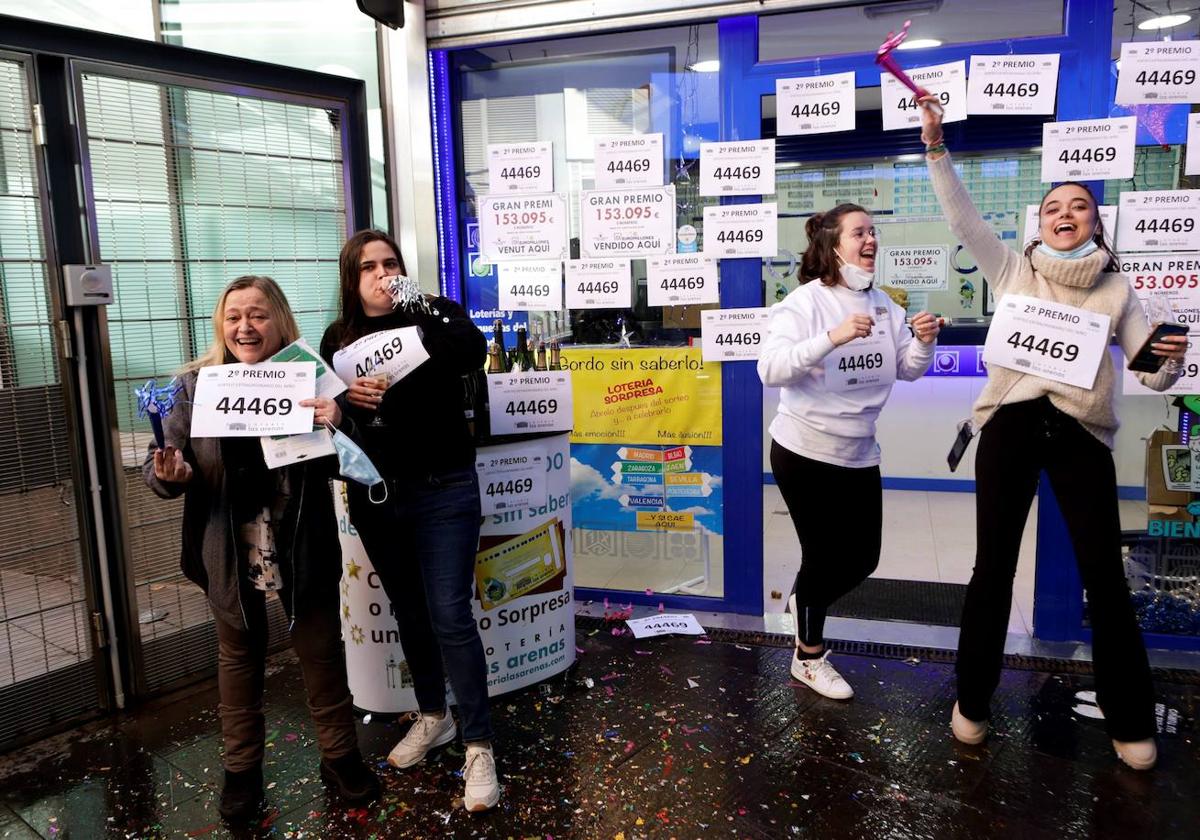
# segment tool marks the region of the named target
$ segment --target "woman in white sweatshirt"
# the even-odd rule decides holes
[[[1012,347],[1011,358],[995,355],[988,358],[988,380],[974,407],[973,426],[982,430],[976,456],[977,557],[964,604],[956,669],[958,696],[950,719],[954,736],[966,743],[980,743],[987,735],[990,698],[998,685],[1020,540],[1042,470],[1047,474],[1068,529],[1088,600],[1098,701],[1117,755],[1134,769],[1149,769],[1156,762],[1154,698],[1148,661],[1123,572],[1116,478],[1111,451],[1118,423],[1113,406],[1116,375],[1108,348],[1109,337],[1116,337],[1126,357],[1132,358],[1150,334],[1146,314],[1104,240],[1095,198],[1084,185],[1069,182],[1054,187],[1041,199],[1038,238],[1022,254],[1002,243],[971,202],[944,145],[940,110],[925,106],[922,132],[932,184],[953,234],[972,253],[995,293],[999,315],[994,316],[989,338]],[[1187,338],[1171,336],[1151,348],[1167,361],[1158,372],[1137,374],[1149,388],[1164,391],[1179,378]],[[1090,340],[1083,335],[1050,343],[1057,334],[1042,313],[1052,311],[1071,317],[1073,311],[1100,328]],[[997,336],[998,321],[1006,311],[1019,312],[1005,329]],[[1030,373],[1030,363],[1045,364],[1047,352],[1059,363]],[[1072,372],[1061,362],[1080,360]]]
[[[801,286],[771,308],[767,333],[756,367],[764,385],[781,388],[778,413],[770,426],[772,470],[795,526],[802,549],[801,564],[788,605],[797,626],[791,672],[796,679],[826,697],[849,700],[854,691],[828,661],[823,632],[827,607],[866,579],[877,567],[881,550],[882,502],[879,447],[875,438],[876,421],[896,379],[912,381],[923,375],[932,361],[939,322],[924,311],[913,318],[911,331],[905,320],[905,311],[874,286],[877,237],[870,215],[859,205],[843,204],[807,220],[808,245],[800,267]]]

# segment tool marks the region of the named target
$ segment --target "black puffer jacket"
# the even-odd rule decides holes
[[[161,498],[173,498],[185,493],[181,566],[184,576],[203,588],[215,614],[234,627],[247,627],[241,599],[253,590],[237,550],[230,487],[238,481],[239,465],[228,463],[220,438],[190,438],[190,428],[197,373],[191,372],[180,377],[183,387],[173,411],[164,419],[165,442],[180,449],[194,471],[188,484],[164,483],[155,476],[153,466],[154,443],[150,445],[143,467],[144,482]],[[296,607],[315,596],[329,598],[336,590],[341,572],[341,552],[329,480],[337,475],[337,459],[331,456],[286,467],[290,499],[275,540],[284,586],[280,599],[290,617]],[[343,430],[353,422],[345,418]]]

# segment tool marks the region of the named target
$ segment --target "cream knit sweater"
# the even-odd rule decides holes
[[[1103,271],[1109,256],[1101,250],[1082,258],[1070,260],[1048,256],[1034,249],[1029,259],[1001,242],[990,225],[983,220],[954,169],[949,153],[928,162],[933,187],[954,235],[971,252],[993,290],[996,300],[1008,293],[1036,297],[1108,315],[1113,332],[1127,359],[1135,355],[1151,331],[1147,318],[1125,275]],[[1114,385],[1116,377],[1111,354],[1105,354],[1091,390],[995,366],[989,368],[987,384],[973,407],[973,418],[976,429],[982,428],[1000,404],[1018,403],[1046,396],[1055,407],[1078,420],[1091,434],[1112,449],[1119,423],[1114,410]],[[1156,374],[1136,373],[1145,386],[1163,392],[1181,375],[1161,370]]]

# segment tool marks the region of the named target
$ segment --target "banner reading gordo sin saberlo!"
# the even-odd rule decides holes
[[[605,557],[646,556],[648,541],[626,535],[639,532],[672,532],[674,539],[652,539],[654,549],[677,560],[687,541],[707,541],[710,550],[716,552],[723,526],[721,364],[703,361],[699,346],[656,348],[564,348],[562,364],[572,372],[574,421],[572,436],[572,497],[578,553]]]
[[[722,443],[721,399],[721,365],[702,361],[700,348],[563,348],[561,365],[573,372],[574,424],[571,439],[575,444],[682,444],[718,446]]]

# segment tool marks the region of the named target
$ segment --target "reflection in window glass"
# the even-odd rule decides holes
[[[487,145],[550,140],[554,157],[555,191],[564,194],[568,204],[571,259],[580,258],[580,193],[594,188],[594,143],[600,137],[652,133],[664,134],[665,180],[676,189],[676,225],[700,228],[704,206],[716,200],[699,198],[698,144],[717,139],[718,100],[715,26],[707,25],[477,50],[460,58],[460,188],[465,210],[464,264],[471,269],[466,291],[470,310],[498,311],[497,268],[483,259],[478,249],[476,197],[488,194]],[[689,336],[698,335],[700,306],[650,307],[647,302],[645,259],[632,260],[634,299],[630,309],[520,313],[506,319],[506,329],[527,321],[532,336],[581,344],[685,344]]]
[[[990,290],[969,252],[965,251],[950,232],[932,188],[923,156],[904,156],[824,164],[801,164],[782,160],[777,163],[777,195],[780,217],[780,258],[764,266],[765,304],[779,301],[800,284],[796,268],[808,242],[803,227],[809,216],[844,202],[859,204],[872,213],[879,235],[881,284],[913,313],[924,309],[952,317],[956,324],[987,324],[994,305]],[[955,163],[978,209],[995,227],[998,236],[1016,249],[1025,243],[1024,207],[1039,203],[1045,189],[1040,180],[1040,155],[1035,152],[994,152],[981,155],[955,154]],[[886,249],[904,246],[940,246],[946,249],[947,271],[943,288],[926,291],[904,291],[889,283]]]
[[[0,14],[38,20],[45,22],[125,36],[153,40],[155,36],[152,7],[147,0],[55,0],[51,2],[34,2],[30,0],[0,0]]]
[[[1063,0],[1015,0],[991,5],[972,0],[911,0],[903,3],[869,4],[763,16],[759,18],[759,60],[766,61],[868,52],[874,52],[888,32],[900,29],[906,20],[912,20],[909,41],[936,40],[934,46],[1062,34],[1063,28]]]
[[[363,80],[366,88],[369,148],[371,160],[373,226],[386,229],[389,223],[375,22],[358,10],[353,0],[260,0],[236,2],[225,0],[161,0],[162,32],[164,42],[204,50]]]

